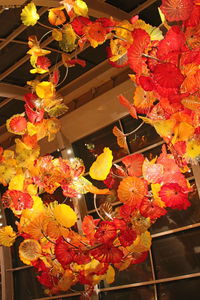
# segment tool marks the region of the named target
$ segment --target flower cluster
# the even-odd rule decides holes
[[[91,288],[102,280],[112,283],[115,277],[115,269],[124,270],[130,266],[144,261],[151,246],[151,236],[148,229],[157,219],[167,213],[166,208],[185,209],[191,205],[187,198],[191,188],[171,154],[167,153],[164,145],[163,150],[157,160],[149,161],[140,154],[133,154],[122,159],[123,167],[117,166],[117,174],[112,165],[112,154],[109,148],[105,148],[103,153],[97,157],[90,169],[91,177],[97,179],[101,178],[109,188],[117,190],[117,196],[122,205],[108,214],[107,218],[95,219],[91,216],[86,216],[82,224],[83,236],[72,229],[77,220],[76,214],[72,208],[65,204],[60,204],[56,201],[49,204],[44,204],[38,194],[38,187],[52,193],[59,185],[63,189],[63,193],[69,197],[75,197],[77,192],[86,193],[88,190],[95,193],[109,193],[108,189],[99,190],[82,177],[82,166],[77,169],[71,168],[67,162],[61,159],[53,159],[49,156],[39,158],[34,161],[34,172],[26,168],[26,177],[23,173],[13,175],[9,183],[9,189],[3,194],[2,201],[4,207],[10,208],[17,217],[18,233],[14,232],[9,225],[0,230],[0,241],[2,245],[11,246],[19,235],[24,238],[19,247],[19,256],[24,263],[35,267],[38,274],[37,278],[45,287],[47,293],[52,294],[68,290],[78,282]],[[109,163],[105,169],[105,161]]]
[[[189,162],[194,163],[198,162],[200,155],[199,116],[199,57],[200,53],[199,42],[199,31],[200,9],[199,4],[189,0],[173,1],[163,0],[160,9],[160,15],[163,23],[158,27],[168,29],[165,37],[160,40],[151,36],[151,35],[145,27],[135,28],[132,32],[133,43],[128,48],[126,53],[129,66],[133,70],[135,74],[130,76],[135,83],[136,87],[133,97],[133,104],[121,95],[120,102],[128,108],[133,118],[140,118],[145,122],[153,126],[157,132],[167,144],[176,159],[177,163],[181,166],[185,165]],[[114,134],[119,137],[119,141],[123,147],[122,139],[123,135],[115,129]],[[146,116],[138,116],[137,113],[145,115]],[[174,22],[171,27],[170,22]],[[135,24],[141,20],[137,20]]]
[[[166,214],[168,208],[181,210],[189,208],[188,194],[192,189],[184,174],[188,169],[187,162],[197,162],[200,154],[199,103],[199,31],[200,9],[197,2],[192,0],[163,0],[160,9],[162,25],[156,28],[135,17],[128,21],[116,21],[112,18],[100,18],[93,21],[87,17],[88,10],[84,0],[62,0],[61,7],[49,9],[49,23],[57,28],[52,29],[52,37],[58,41],[61,49],[67,53],[62,54],[63,63],[67,68],[79,63],[84,68],[85,62],[67,54],[78,48],[83,49],[85,43],[90,43],[91,47],[96,47],[109,39],[108,55],[110,64],[116,67],[130,66],[135,74],[130,76],[136,85],[132,104],[125,97],[120,96],[120,103],[127,107],[132,117],[152,125],[168,146],[169,154],[164,145],[159,156],[150,161],[141,154],[132,154],[122,159],[123,166],[112,165],[113,157],[112,152],[107,146],[92,165],[89,173],[92,179],[103,181],[107,188],[99,189],[83,176],[85,171],[84,163],[78,158],[71,161],[61,158],[55,158],[50,155],[40,156],[40,148],[38,142],[46,136],[50,142],[61,128],[57,117],[63,114],[67,109],[56,91],[59,80],[59,70],[54,70],[47,81],[34,80],[30,82],[31,92],[25,95],[25,113],[12,116],[7,122],[7,130],[22,137],[15,140],[16,146],[14,151],[0,149],[0,183],[9,188],[2,196],[3,207],[11,209],[17,219],[16,223],[18,232],[14,232],[11,226],[6,226],[0,229],[0,245],[11,247],[19,235],[24,238],[19,247],[19,256],[24,263],[32,266],[37,270],[39,282],[45,286],[47,294],[55,294],[61,291],[66,291],[78,283],[88,286],[87,295],[91,294],[94,286],[102,280],[112,283],[115,277],[115,269],[122,271],[130,266],[144,261],[151,246],[151,236],[148,230],[157,219]],[[82,234],[78,232],[76,226],[77,216],[73,208],[66,204],[55,201],[45,205],[40,195],[43,191],[52,194],[60,187],[65,197],[73,198],[80,194],[93,193],[111,196],[113,189],[120,204],[116,209],[109,207],[109,213],[104,206],[104,216],[97,210],[102,219],[95,219],[91,216],[85,216],[82,225]],[[28,43],[30,60],[32,67],[31,73],[48,73],[51,63],[47,57],[49,51],[42,49],[36,37],[31,36]],[[39,18],[35,5],[30,2],[23,10],[21,15],[23,23],[28,26],[36,24]],[[113,131],[120,146],[125,147],[125,136],[116,126]],[[164,26],[167,32],[164,38],[161,30]]]

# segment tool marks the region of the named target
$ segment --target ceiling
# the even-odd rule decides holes
[[[53,41],[50,34],[44,35],[50,30],[38,24],[33,27],[27,27],[21,24],[20,15],[24,3],[29,2],[22,0],[0,0],[0,18],[1,22],[0,33],[0,129],[0,142],[4,147],[9,146],[4,139],[1,138],[5,132],[5,121],[11,116],[16,113],[20,113],[24,111],[23,95],[28,91],[26,84],[27,81],[35,78],[35,76],[29,73],[30,68],[29,57],[26,53],[28,51],[27,42],[28,36],[33,35],[37,35],[38,39],[42,38],[41,46],[52,51],[49,57],[52,62],[52,71],[56,64],[61,72],[61,79],[65,74],[65,68],[62,64],[61,57],[61,52],[58,46],[57,42]],[[86,60],[87,64],[85,68],[78,66],[70,69],[67,78],[58,88],[59,92],[63,95],[65,103],[69,106],[69,112],[86,103],[107,90],[123,81],[126,77],[128,73],[128,69],[116,69],[110,66],[106,60],[106,43],[94,49],[86,45],[85,49],[78,54],[78,58]],[[157,9],[161,1],[151,0],[84,0],[88,4],[90,16],[94,18],[99,17],[108,17],[112,15],[117,20],[129,19],[139,13],[139,17],[152,25],[159,25],[160,20]],[[49,7],[55,7],[59,6],[59,0],[34,0],[33,2],[38,6],[40,17],[40,22],[45,25],[49,25],[47,16]],[[40,79],[45,77],[43,74]],[[72,53],[72,57],[76,54]]]

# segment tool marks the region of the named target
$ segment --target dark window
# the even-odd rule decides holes
[[[161,284],[159,284],[157,288],[158,294],[158,299],[161,300],[199,300],[200,290],[200,278],[194,278],[190,279],[177,281]]]
[[[134,288],[130,288],[122,290],[117,290],[104,292],[100,293],[100,300],[155,300],[153,287],[151,286],[143,286],[145,287]]]
[[[73,148],[75,156],[79,157],[79,158],[83,159],[84,163],[86,167],[86,171],[88,171],[92,164],[96,159],[97,156],[103,152],[104,147],[109,147],[112,151],[114,159],[115,160],[119,159],[128,154],[127,151],[119,147],[117,143],[117,139],[116,138],[112,132],[114,126],[116,126],[120,127],[118,123],[114,123],[80,140],[73,143]]]
[[[189,195],[189,199],[191,203],[191,205],[188,209],[184,210],[180,210],[168,209],[168,211],[167,215],[163,216],[156,221],[156,223],[151,226],[151,233],[156,233],[172,229],[181,227],[200,222],[200,201],[197,188],[194,181],[189,182],[193,186],[193,190]]]
[[[129,268],[123,271],[117,271],[119,270],[115,269],[116,274],[115,277],[115,282],[110,285],[106,284],[106,282],[102,282],[101,285],[101,287],[105,287],[114,286],[124,285],[133,283],[140,282],[148,281],[153,279],[152,276],[151,267],[149,257],[148,257],[145,262],[138,264],[130,266]]]
[[[155,266],[155,272],[157,278],[164,278],[183,275],[193,273],[200,272],[200,229],[192,229],[194,230],[185,231],[168,236],[163,237],[153,240],[152,250]]]
[[[153,127],[147,124],[143,124],[141,128],[134,133],[127,137],[127,141],[130,149],[130,152],[135,152],[141,149],[161,141],[160,137],[156,132]],[[125,133],[130,133],[142,123],[142,119],[136,120],[131,117],[131,116],[127,116],[121,121]]]

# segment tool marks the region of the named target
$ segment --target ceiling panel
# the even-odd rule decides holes
[[[15,99],[11,101],[6,105],[0,109],[0,126],[4,124],[6,120],[12,116],[13,114],[22,113],[24,110],[24,103],[23,101],[15,100]]]
[[[11,33],[19,26],[21,25],[20,15],[21,11],[21,8],[16,8],[14,9],[4,10],[0,15],[1,22],[0,35],[1,38],[5,38],[6,37]]]
[[[133,9],[137,8],[140,4],[144,3],[147,0],[139,0],[135,1],[125,0],[117,0],[119,1],[113,0],[107,0],[106,3],[108,3],[118,8],[119,8],[124,11],[130,13]]]
[[[20,5],[24,4],[26,1],[27,0],[0,0],[0,5],[5,6]]]
[[[11,8],[7,10],[0,10],[1,25],[0,30],[0,38],[2,39],[0,43],[0,58],[1,62],[0,67],[0,77],[3,83],[7,83],[17,85],[22,87],[26,85],[27,80],[31,80],[36,77],[30,73],[31,64],[30,66],[29,57],[25,55],[28,50],[27,40],[30,35],[37,35],[39,41],[42,37],[42,43],[44,43],[46,48],[50,47],[52,51],[49,57],[52,62],[52,66],[51,70],[53,70],[55,63],[59,65],[61,77],[61,82],[67,70],[62,65],[59,43],[51,40],[51,32],[47,33],[50,29],[48,26],[52,27],[48,21],[48,11],[47,2],[55,6],[60,0],[39,0],[36,2],[45,5],[45,7],[38,7],[41,15],[40,20],[42,24],[38,24],[34,26],[27,27],[21,24],[20,15],[22,7],[18,8]],[[100,15],[109,16],[113,14],[118,19],[129,19],[134,13],[133,11],[135,8],[139,11],[143,9],[146,2],[144,13],[140,12],[140,16],[149,23],[154,25],[160,22],[159,16],[157,12],[158,1],[149,8],[146,8],[155,0],[109,0],[105,1],[99,0],[85,0],[89,6],[89,10],[93,16],[93,20]],[[69,73],[65,81],[58,88],[65,87],[67,92],[67,84],[77,86],[71,82],[78,79],[83,74],[102,63],[106,58],[106,52],[107,42],[94,49],[86,45],[86,49],[80,53],[75,53],[69,54],[73,57],[77,54],[80,59],[86,60],[86,67],[77,66],[69,69]],[[1,124],[5,123],[5,118],[10,116],[15,113],[23,111],[23,102],[18,100],[14,100],[6,98],[0,98],[0,106]],[[25,1],[5,0],[5,4],[19,5]],[[94,84],[98,87],[98,79]],[[4,3],[0,0],[0,6]],[[98,78],[100,75],[95,73]],[[45,76],[39,77],[45,79]]]
[[[1,60],[0,67],[0,74],[13,65],[21,58],[26,54],[27,50],[28,50],[26,45],[17,45],[13,43],[9,43],[5,48],[1,50],[0,59]]]

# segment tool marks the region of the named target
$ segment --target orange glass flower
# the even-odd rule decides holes
[[[120,201],[127,204],[135,206],[139,205],[141,202],[141,201],[147,193],[148,192],[147,188],[147,184],[146,181],[141,178],[138,178],[134,176],[131,177],[129,176],[122,180],[118,188],[118,192],[117,190],[118,196]]]

